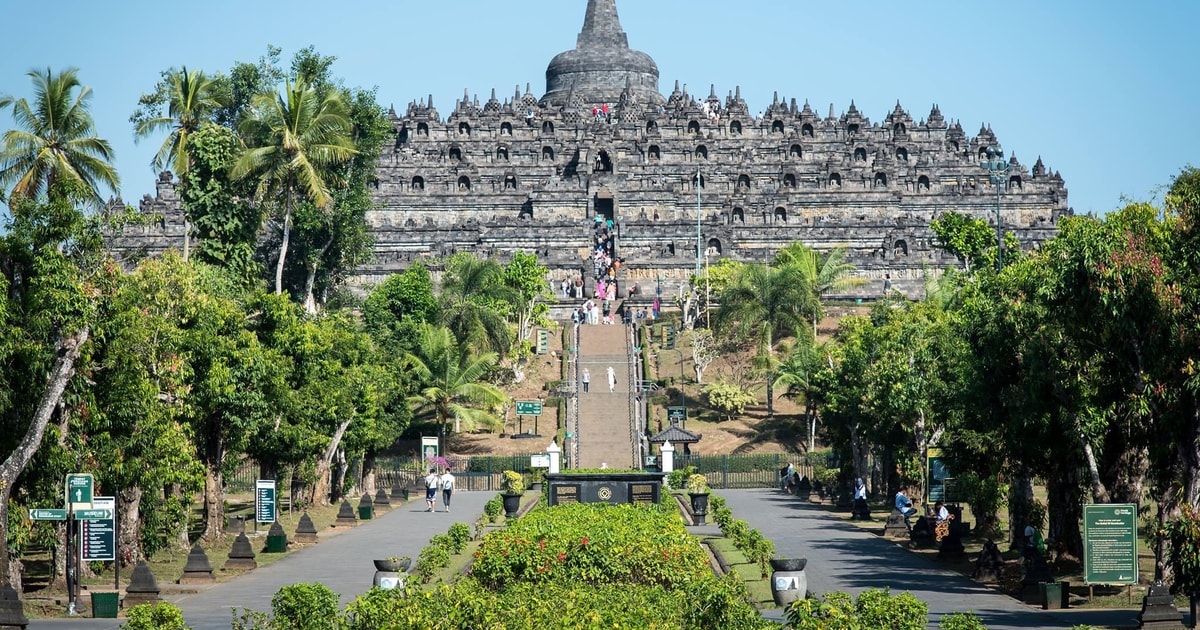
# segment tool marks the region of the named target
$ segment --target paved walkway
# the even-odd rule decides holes
[[[1114,627],[1137,627],[1137,610],[1086,610],[1044,611],[982,586],[959,574],[939,567],[935,561],[910,552],[872,532],[847,522],[839,515],[796,499],[777,490],[719,490],[736,516],[760,531],[777,545],[776,557],[807,557],[806,571],[809,589],[818,595],[832,591],[843,591],[856,595],[865,589],[890,587],[893,592],[908,591],[929,605],[931,627],[936,627],[943,614],[971,611],[980,616],[989,630],[1010,630],[1034,628],[1069,628],[1078,624]]]
[[[343,606],[371,588],[374,571],[371,560],[392,556],[410,556],[414,561],[433,535],[445,533],[454,522],[473,523],[482,514],[484,503],[495,495],[489,492],[456,492],[453,498],[451,512],[426,513],[422,496],[349,531],[292,554],[279,561],[193,594],[164,597],[180,606],[187,622],[193,630],[229,630],[231,623],[231,609],[248,609],[269,612],[271,598],[280,587],[299,582],[320,582],[339,594]],[[36,620],[29,625],[30,630],[63,629],[112,630],[125,620],[78,619]],[[223,565],[224,558],[209,558],[215,568]],[[161,582],[167,582],[164,576],[159,576]]]
[[[590,388],[586,393],[580,385],[579,392],[580,417],[579,430],[579,468],[600,468],[605,465],[610,468],[623,469],[635,466],[630,429],[630,381],[627,342],[628,327],[621,325],[583,325],[581,329],[580,370],[587,368],[590,373]],[[616,382],[613,392],[609,391],[607,372],[608,367],[613,368]]]

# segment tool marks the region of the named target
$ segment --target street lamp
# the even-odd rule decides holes
[[[997,272],[1001,271],[1003,266],[1003,239],[1001,217],[1001,185],[1005,184],[1012,169],[1012,164],[1005,160],[1003,152],[998,149],[990,147],[986,149],[987,160],[981,164],[982,168],[989,173],[989,179],[996,191],[996,223],[998,254],[997,259]]]

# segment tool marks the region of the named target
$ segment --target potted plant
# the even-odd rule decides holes
[[[696,526],[705,524],[708,504],[709,490],[706,477],[701,474],[692,474],[687,477],[686,488],[689,495],[693,514]]]
[[[530,477],[530,489],[535,492],[541,492],[546,476],[546,469],[542,468],[535,468],[531,470]]]
[[[502,495],[506,518],[515,518],[519,509],[521,497],[525,489],[525,484],[524,477],[519,473],[509,470],[505,470],[502,475]]]
[[[407,572],[411,565],[411,558],[407,556],[398,557],[393,556],[388,558],[372,560],[377,571],[388,572]]]

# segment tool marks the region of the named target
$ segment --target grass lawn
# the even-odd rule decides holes
[[[760,567],[755,563],[749,561],[743,553],[736,548],[732,540],[724,537],[709,536],[701,539],[711,547],[715,548],[730,569],[735,571],[746,587],[752,604],[758,609],[775,608],[774,600],[772,595],[769,577],[762,577]]]

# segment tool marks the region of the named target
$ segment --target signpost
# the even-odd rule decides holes
[[[686,421],[687,415],[687,408],[683,406],[675,406],[673,407],[668,407],[668,420],[670,424],[682,424]]]
[[[422,436],[421,441],[421,449],[422,457],[427,460],[437,457],[439,455],[438,440],[437,436]]]
[[[29,515],[31,520],[40,521],[65,521],[67,518],[67,509],[29,509]]]
[[[66,495],[66,505],[69,510],[91,509],[92,505],[94,489],[94,480],[93,475],[86,473],[67,474],[65,483]]]
[[[114,497],[97,497],[93,501],[94,508],[90,510],[80,510],[74,516],[80,520],[80,557],[83,562],[102,561],[116,561],[116,502]],[[87,518],[90,516],[97,516],[97,518]]]
[[[550,454],[535,454],[530,456],[530,468],[550,468]]]
[[[1083,526],[1084,554],[1084,579],[1086,584],[1129,585],[1136,584],[1138,580],[1136,504],[1097,504],[1084,506]]]
[[[543,356],[549,352],[549,331],[546,329],[538,329],[537,332],[536,353]]]
[[[277,511],[276,484],[275,480],[256,480],[255,489],[255,518],[256,524],[261,523],[267,524],[276,522]]]
[[[543,411],[543,403],[539,401],[517,401],[515,405],[519,422],[518,433],[515,437],[519,437],[530,438],[539,437],[537,431],[537,421]],[[532,434],[525,433],[523,429],[523,420],[525,416],[533,416],[535,421],[535,428]]]

